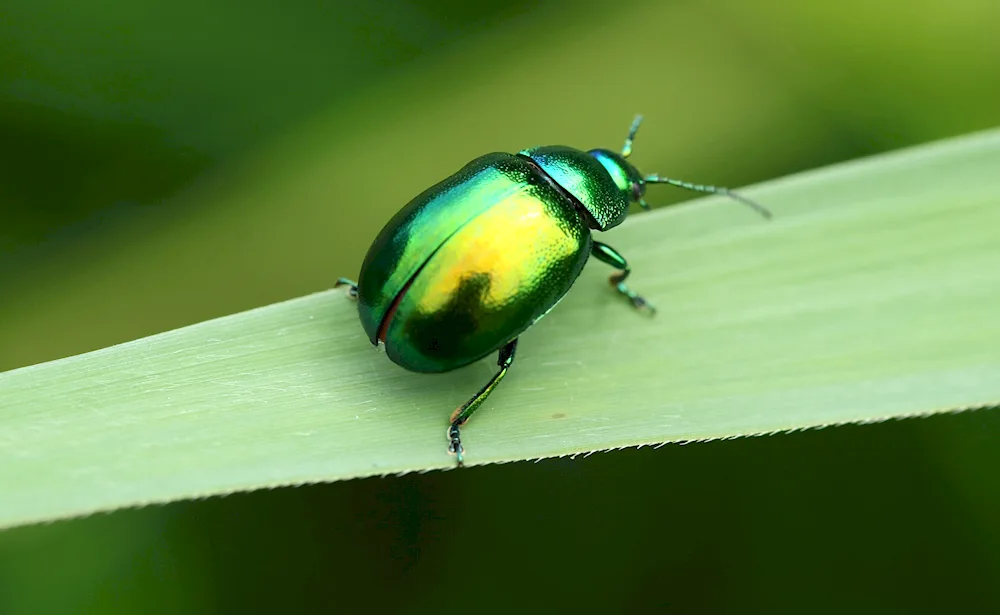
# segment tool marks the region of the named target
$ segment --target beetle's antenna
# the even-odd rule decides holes
[[[772,219],[772,213],[767,208],[752,200],[742,196],[726,188],[707,185],[700,185],[660,176],[654,174],[644,178],[645,183],[662,183],[689,190],[699,192],[724,195],[734,199],[750,207],[762,215],[765,219]]]
[[[621,154],[623,158],[629,157],[632,151],[633,142],[639,127],[643,119],[642,114],[637,114],[631,126],[627,137],[623,146]]]

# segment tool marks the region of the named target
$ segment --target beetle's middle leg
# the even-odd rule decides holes
[[[655,307],[626,286],[625,281],[630,274],[631,270],[625,258],[612,247],[597,241],[592,242],[592,255],[603,262],[621,271],[609,276],[609,281],[616,290],[627,298],[635,308],[648,310],[651,314],[656,312]]]
[[[498,360],[499,370],[483,388],[463,405],[454,411],[450,418],[451,422],[447,432],[449,442],[448,453],[456,455],[459,468],[463,465],[463,449],[461,442],[459,429],[479,407],[496,387],[504,377],[512,364],[515,354],[518,340],[516,338],[500,349]]]
[[[347,292],[349,297],[353,299],[357,299],[358,295],[358,288],[357,283],[347,278],[341,277],[336,282],[334,285],[334,289],[344,286],[348,286]]]

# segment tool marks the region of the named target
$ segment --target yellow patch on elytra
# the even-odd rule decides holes
[[[549,216],[545,204],[529,193],[521,191],[510,196],[478,216],[452,237],[448,242],[428,263],[421,277],[431,283],[422,293],[418,309],[423,312],[433,313],[446,305],[469,278],[485,275],[483,305],[501,306],[513,300],[537,277],[543,273],[545,263],[553,263],[572,254],[578,247],[578,240],[567,235]]]

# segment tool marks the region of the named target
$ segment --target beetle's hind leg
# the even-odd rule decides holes
[[[347,278],[341,277],[336,282],[334,285],[334,289],[344,286],[348,286],[347,292],[348,296],[352,299],[357,299],[358,295],[358,288],[357,283]]]
[[[504,377],[512,364],[515,354],[518,340],[516,338],[500,349],[498,360],[499,370],[485,386],[473,397],[452,413],[447,434],[449,440],[448,453],[456,455],[458,467],[463,467],[463,449],[460,436],[460,428],[488,397]]]
[[[592,255],[603,262],[621,271],[611,275],[608,280],[615,289],[627,298],[636,309],[645,310],[652,314],[656,312],[655,307],[633,291],[624,283],[632,271],[624,257],[611,247],[595,240],[592,245]]]

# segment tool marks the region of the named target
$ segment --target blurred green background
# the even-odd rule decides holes
[[[0,10],[0,371],[70,355],[329,287],[338,275],[354,275],[372,236],[405,200],[481,153],[550,143],[618,147],[634,112],[648,116],[635,148],[642,168],[696,181],[735,186],[1000,124],[999,4],[992,0],[801,3],[724,0],[685,2],[538,2],[474,3],[445,0],[389,0],[373,3],[247,0],[243,2],[7,0]],[[1000,612],[1000,489],[997,484],[999,415],[985,412],[561,460],[269,491],[135,510],[0,533],[0,613],[439,612],[570,611],[712,613],[835,613]],[[657,205],[689,197],[662,189]]]

